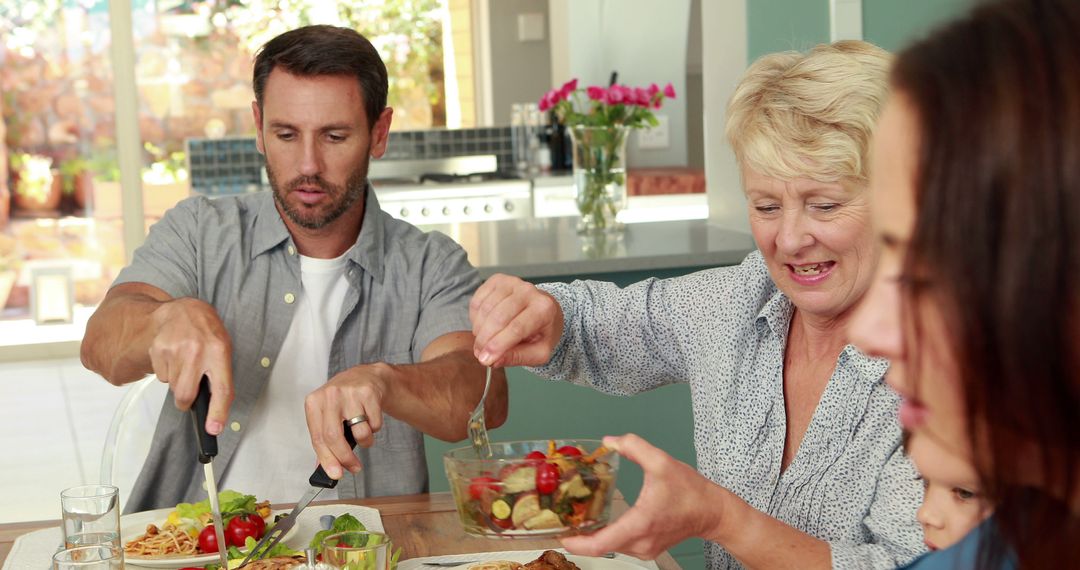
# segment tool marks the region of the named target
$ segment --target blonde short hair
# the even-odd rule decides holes
[[[770,54],[759,58],[745,72],[728,106],[726,136],[734,150],[740,166],[764,175],[787,180],[804,177],[826,182],[852,181],[864,185],[868,177],[868,153],[873,130],[888,93],[888,74],[892,56],[887,51],[864,41],[845,40],[817,46],[805,54],[793,51]]]

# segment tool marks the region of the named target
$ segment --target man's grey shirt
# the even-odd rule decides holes
[[[113,285],[137,281],[160,288],[174,298],[194,297],[212,304],[225,324],[233,344],[232,358],[235,399],[224,431],[218,438],[219,454],[213,463],[218,480],[225,472],[270,374],[291,323],[301,285],[300,261],[296,246],[274,204],[273,195],[268,191],[217,199],[194,197],[181,201],[151,228],[145,244],[136,250],[132,264],[121,271]],[[369,184],[361,232],[354,247],[347,254],[346,278],[349,284],[330,351],[329,376],[362,363],[381,362],[404,364],[419,362],[424,348],[433,340],[450,332],[471,330],[467,305],[480,280],[462,248],[440,232],[426,233],[383,212]],[[151,449],[124,510],[131,512],[205,499],[202,469],[196,459],[194,431],[187,413],[177,411],[170,392],[162,408]],[[341,498],[426,492],[428,482],[422,433],[404,423],[386,415],[373,447],[356,451],[365,468],[355,476],[346,473],[337,488]],[[306,481],[297,481],[297,498],[309,487]]]

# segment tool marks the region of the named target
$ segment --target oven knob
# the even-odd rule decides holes
[[[471,214],[471,207],[469,206],[465,206],[463,210],[464,214],[467,215]]]
[[[400,211],[401,218],[402,217],[406,217],[409,215],[409,211],[406,207],[402,207]]]
[[[504,205],[505,210],[508,212],[512,212],[514,209],[514,205],[511,201],[506,201]]]
[[[485,213],[490,213],[493,211],[493,207],[489,204],[485,204],[483,209]]]
[[[426,207],[424,207],[423,209],[422,207],[421,214],[423,216],[427,216],[430,214],[430,210]]]
[[[442,210],[442,214],[445,216],[449,216],[451,213],[451,209],[448,207],[443,207]]]

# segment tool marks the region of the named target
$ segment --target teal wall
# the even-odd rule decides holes
[[[820,43],[829,42],[829,12],[827,0],[747,0],[747,25],[748,57],[750,62],[765,54],[780,51],[793,50],[804,51]]]
[[[764,54],[793,49],[803,51],[817,44],[829,41],[829,0],[747,0],[748,58],[752,61]],[[962,13],[973,5],[976,0],[863,0],[863,38],[890,51],[898,51],[911,41],[919,38],[941,23]]]
[[[631,397],[608,396],[587,388],[541,379],[522,368],[512,368],[507,371],[510,390],[510,414],[506,425],[490,432],[492,441],[574,438],[598,439],[606,435],[618,435],[631,432],[638,434],[678,459],[696,466],[693,444],[693,423],[689,391],[687,385],[674,385]],[[448,487],[442,462],[442,453],[464,443],[450,444],[426,437],[426,448],[432,491],[447,491]],[[622,461],[616,485],[630,503],[636,501],[643,478],[641,469],[630,461]],[[704,568],[701,540],[687,540],[670,550],[683,569]],[[688,273],[694,270],[644,273],[628,273],[572,277],[610,281],[623,285],[640,281],[650,276],[667,277]],[[570,278],[545,280],[566,281]]]
[[[974,4],[974,0],[863,0],[863,38],[892,52],[898,51],[912,41],[916,40],[931,31],[937,26],[964,12]]]

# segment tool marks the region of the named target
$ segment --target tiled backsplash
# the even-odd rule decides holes
[[[190,179],[193,193],[208,195],[222,195],[242,193],[258,188],[261,184],[264,161],[263,156],[257,150],[254,137],[234,137],[215,139],[187,139],[186,144]]]
[[[511,132],[509,127],[494,127],[492,128],[423,130],[395,132],[391,131],[389,144],[384,159],[394,160],[411,159],[426,159],[473,155],[497,155],[500,170],[511,169],[512,153]]]
[[[192,191],[203,195],[221,195],[243,193],[262,186],[264,158],[257,150],[254,137],[234,137],[217,139],[187,139],[187,153]],[[500,170],[512,170],[512,153],[511,132],[509,127],[467,129],[406,131],[391,131],[387,152],[381,160],[429,159],[473,155],[496,155]]]

